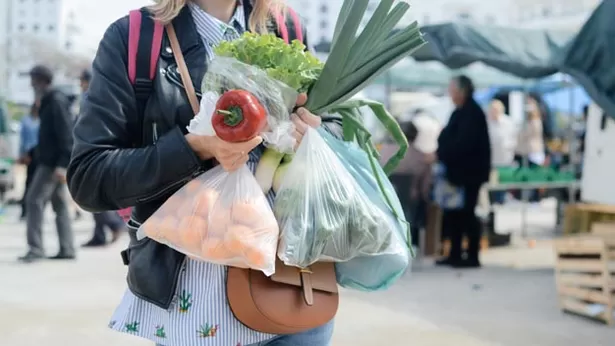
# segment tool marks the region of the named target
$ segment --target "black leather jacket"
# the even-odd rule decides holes
[[[93,66],[93,74],[88,95],[74,131],[74,145],[72,158],[68,168],[67,179],[72,196],[79,205],[90,211],[114,210],[134,206],[131,223],[137,225],[145,220],[171,195],[192,178],[212,167],[212,162],[201,162],[184,138],[186,128],[193,115],[181,83],[167,37],[164,38],[153,91],[148,100],[144,113],[140,119],[133,88],[127,75],[128,17],[124,17],[111,25],[107,30],[100,44]],[[128,285],[134,295],[167,310],[171,304],[185,256],[165,246],[147,238],[137,242],[133,229],[130,233],[130,246],[123,256],[128,265]],[[186,62],[197,91],[206,69],[206,50],[196,30],[189,8],[185,8],[173,22]],[[322,119],[330,131],[338,134],[342,130],[340,117],[329,116]]]

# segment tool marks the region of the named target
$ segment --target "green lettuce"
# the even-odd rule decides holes
[[[267,72],[270,77],[284,83],[299,92],[307,92],[319,77],[324,65],[318,58],[311,54],[301,42],[294,40],[291,44],[287,44],[281,39],[272,34],[260,35],[247,32],[238,39],[231,42],[223,42],[215,48],[215,55],[234,58],[244,63],[255,66]]]

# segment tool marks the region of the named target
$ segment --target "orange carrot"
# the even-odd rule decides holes
[[[240,224],[251,227],[258,227],[258,225],[262,223],[263,218],[262,215],[263,215],[253,203],[248,201],[237,201],[232,206],[232,222],[236,224]]]
[[[196,193],[202,186],[202,183],[197,179],[195,179],[190,181],[184,186],[183,190],[188,194],[187,195]]]
[[[194,204],[194,208],[193,212],[203,218],[207,219],[211,211],[214,207],[218,198],[218,192],[214,190],[210,189],[204,189],[197,194],[194,198],[195,198]]]
[[[218,206],[212,210],[209,216],[208,221],[208,228],[209,232],[217,235],[222,236],[226,233],[227,228],[231,223],[231,214],[229,209],[226,209],[220,206]]]
[[[207,225],[204,219],[194,216],[196,217],[185,217],[182,219],[177,232],[179,232],[181,236],[181,243],[176,245],[179,245],[187,251],[193,253],[199,253],[201,249],[202,242],[207,232]]]
[[[170,215],[165,217],[161,222],[158,227],[160,237],[172,244],[179,244],[181,240],[180,233],[178,229],[179,224],[179,220],[175,217]]]
[[[236,254],[240,255],[244,253],[245,248],[250,245],[250,243],[255,241],[251,229],[243,225],[237,224],[231,224],[227,229],[224,240],[225,244],[229,250]]]

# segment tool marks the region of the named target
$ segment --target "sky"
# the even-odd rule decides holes
[[[84,32],[84,36],[90,39],[99,41],[109,25],[117,19],[127,14],[131,9],[139,8],[152,2],[151,0],[72,0],[80,24]]]

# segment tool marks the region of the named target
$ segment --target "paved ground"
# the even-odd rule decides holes
[[[614,345],[615,328],[561,313],[557,309],[552,271],[552,257],[548,241],[538,241],[536,248],[530,249],[522,242],[515,248],[490,251],[482,257],[487,267],[481,270],[460,272],[434,268],[428,263],[415,264],[415,269],[388,292],[367,294],[344,290],[336,328],[334,346],[364,346],[400,345],[442,346],[523,345],[539,346]],[[24,251],[24,225],[16,222],[17,208],[9,208],[0,225],[0,346],[82,346],[135,346],[152,344],[106,330],[107,320],[123,292],[125,270],[118,256],[122,244],[105,249],[80,252],[78,261],[71,263],[42,263],[31,265],[19,265],[14,259]],[[57,246],[50,216],[46,228],[46,241],[50,253],[54,253]],[[89,218],[76,224],[80,242],[86,239],[92,226]]]

